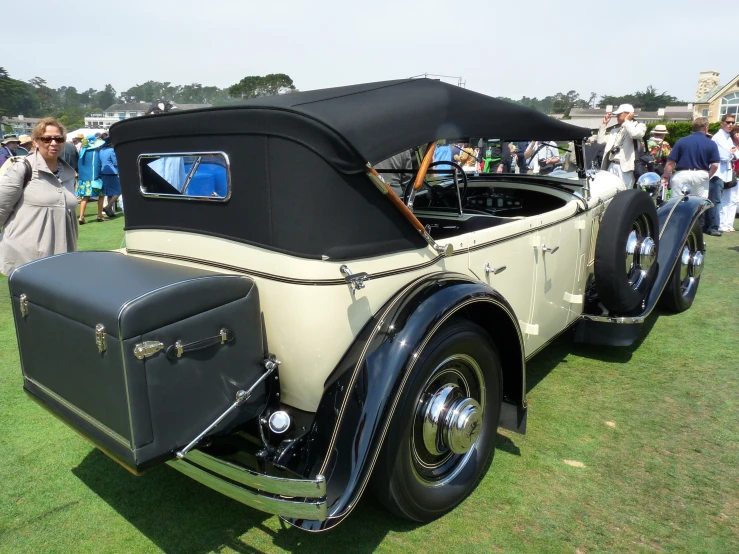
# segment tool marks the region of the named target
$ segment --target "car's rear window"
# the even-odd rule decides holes
[[[205,152],[203,153],[161,153],[139,155],[138,164],[141,194],[148,197],[176,198],[190,200],[227,201],[231,194],[230,166],[228,156],[222,152]]]

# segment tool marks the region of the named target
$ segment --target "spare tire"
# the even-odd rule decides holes
[[[631,189],[619,193],[613,198],[602,219],[596,242],[594,265],[595,284],[601,302],[610,312],[627,313],[637,308],[645,297],[655,276],[659,236],[656,208],[653,200],[648,193],[638,189]]]

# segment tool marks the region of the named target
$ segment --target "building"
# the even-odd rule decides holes
[[[126,103],[122,104],[115,104],[109,107],[102,113],[91,114],[85,117],[85,127],[91,129],[107,129],[114,123],[122,120],[145,115],[151,106],[151,103]],[[208,104],[176,104],[176,108],[184,110],[208,107]]]
[[[720,121],[721,117],[725,114],[739,115],[739,74],[724,85],[720,85],[720,76],[718,72],[710,71],[700,72],[698,82],[693,117],[707,117],[711,123]]]
[[[28,118],[21,115],[16,116],[18,117],[11,117],[3,116],[0,122],[2,125],[2,131],[6,134],[17,134],[15,135],[25,134],[30,135],[32,130],[39,121],[41,121],[41,118]],[[7,131],[7,127],[12,127],[12,132]]]

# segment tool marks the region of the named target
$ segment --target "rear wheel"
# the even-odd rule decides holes
[[[703,244],[703,233],[699,222],[696,222],[691,230],[681,251],[676,265],[671,275],[666,288],[660,299],[660,306],[671,312],[678,313],[685,311],[691,307],[697,291],[704,263]]]
[[[412,521],[426,522],[438,518],[451,510],[470,494],[484,475],[492,460],[501,406],[501,367],[498,355],[485,332],[478,326],[466,320],[455,322],[440,329],[429,342],[417,362],[394,415],[373,476],[373,490],[380,501],[393,512]]]

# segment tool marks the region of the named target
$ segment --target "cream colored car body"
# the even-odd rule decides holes
[[[255,280],[258,288],[269,350],[283,362],[280,369],[282,401],[301,410],[315,412],[323,393],[325,380],[364,325],[404,285],[422,275],[442,271],[463,273],[488,284],[502,294],[512,306],[521,326],[527,358],[533,355],[576,320],[582,312],[586,280],[592,269],[593,249],[600,217],[612,195],[624,188],[620,180],[606,172],[598,172],[591,181],[591,197],[588,201],[570,192],[528,184],[495,182],[495,187],[527,188],[539,190],[568,201],[564,207],[536,216],[511,219],[509,223],[439,241],[452,244],[455,253],[445,257],[430,247],[414,251],[344,262],[300,258],[217,237],[165,230],[133,230],[126,233],[127,254],[247,275]],[[352,291],[340,269],[344,264],[354,273],[367,272],[370,276],[364,288]]]

